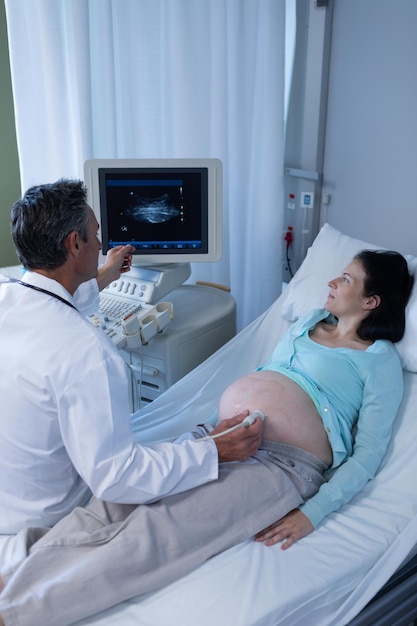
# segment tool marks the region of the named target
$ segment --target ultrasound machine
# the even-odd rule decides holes
[[[88,200],[100,225],[103,253],[118,245],[131,244],[135,248],[131,270],[100,293],[100,309],[89,320],[109,336],[121,353],[131,373],[131,401],[133,411],[151,401],[208,357],[236,334],[236,307],[234,299],[227,290],[204,285],[184,284],[191,275],[191,262],[218,262],[222,251],[222,163],[217,159],[91,159],[84,164],[84,178],[88,191]]]

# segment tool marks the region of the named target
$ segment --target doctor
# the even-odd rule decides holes
[[[55,183],[33,187],[13,206],[11,215],[12,235],[20,261],[26,270],[21,281],[0,278],[0,393],[3,403],[0,419],[0,534],[15,533],[27,526],[51,526],[76,507],[87,503],[92,494],[110,502],[135,504],[150,502],[217,479],[219,461],[244,460],[256,451],[261,439],[262,422],[258,419],[253,426],[235,431],[221,438],[197,444],[190,440],[144,447],[135,442],[129,427],[128,379],[124,362],[111,342],[86,319],[85,315],[97,310],[99,290],[130,269],[132,247],[124,246],[111,251],[104,266],[97,270],[98,255],[102,245],[98,237],[98,223],[86,200],[86,189],[81,181],[61,180]],[[243,420],[247,412],[221,423],[215,430],[222,431]]]

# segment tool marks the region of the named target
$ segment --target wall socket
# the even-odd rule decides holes
[[[301,192],[301,199],[300,204],[301,208],[313,208],[314,204],[314,193],[308,192]]]

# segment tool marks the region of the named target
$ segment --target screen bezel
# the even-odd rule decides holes
[[[205,222],[203,227],[206,237],[206,247],[205,251],[195,250],[177,250],[173,252],[137,249],[134,253],[134,264],[140,265],[145,264],[187,263],[200,262],[214,262],[220,260],[222,253],[222,162],[218,159],[209,158],[205,159],[89,159],[84,166],[84,178],[88,193],[88,201],[93,210],[101,228],[101,235],[103,246],[103,255],[109,250],[109,242],[107,224],[106,203],[102,201],[102,190],[100,182],[104,172],[119,173],[125,172],[131,174],[137,172],[149,174],[166,172],[172,174],[174,170],[177,175],[203,170],[207,173],[207,188],[203,190],[206,196],[204,199],[201,218]]]

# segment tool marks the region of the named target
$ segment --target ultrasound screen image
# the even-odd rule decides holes
[[[165,193],[160,196],[155,198],[149,198],[136,194],[132,194],[133,198],[133,204],[126,209],[126,215],[134,220],[152,224],[156,224],[170,220],[179,216],[181,212],[171,200],[169,194]]]
[[[160,171],[149,169],[114,171],[104,169],[100,171],[100,200],[102,208],[102,220],[103,242],[108,241],[108,247],[129,243],[135,246],[137,253],[156,254],[172,253],[183,251],[199,253],[207,251],[208,243],[207,208],[207,170],[203,168],[189,168],[182,170],[164,168]]]

